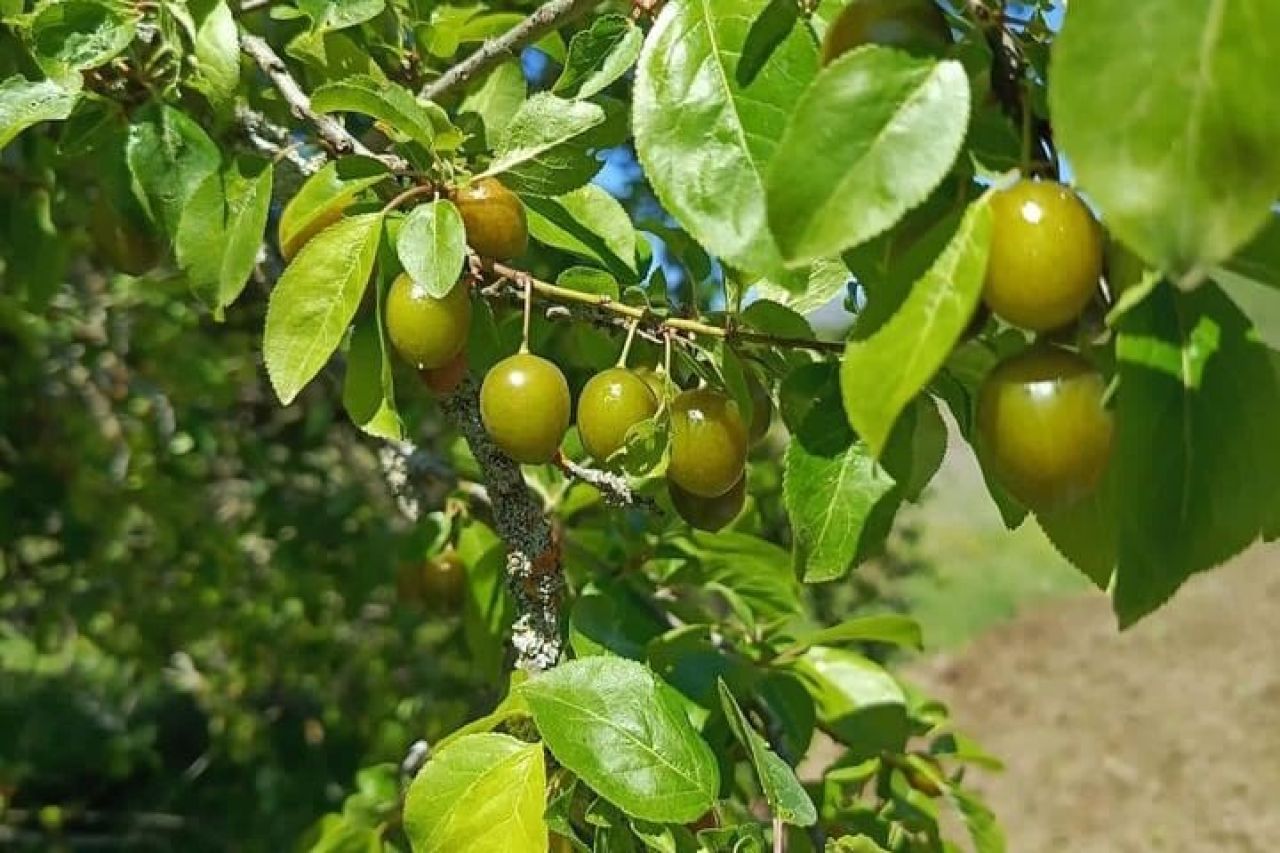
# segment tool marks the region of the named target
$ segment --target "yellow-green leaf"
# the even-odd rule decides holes
[[[546,794],[545,766],[541,744],[529,744],[506,735],[487,733],[462,736],[440,751],[422,768],[407,791],[403,826],[415,853],[489,853],[499,850],[509,853],[545,853],[548,845],[548,829],[543,816]]]
[[[851,424],[877,459],[884,448],[896,420],[909,403],[916,397],[946,360],[968,324],[980,298],[988,259],[992,217],[986,195],[970,206],[951,241],[920,280],[916,282],[895,314],[868,338],[849,342],[841,368],[842,397]]]
[[[272,293],[267,313],[263,350],[269,378],[281,402],[288,405],[326,363],[345,335],[369,280],[377,252],[383,217],[382,213],[368,213],[348,218],[331,227],[307,244],[282,275]]]

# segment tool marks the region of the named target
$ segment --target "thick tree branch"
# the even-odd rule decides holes
[[[246,33],[241,36],[241,50],[256,62],[290,107],[294,115],[312,125],[323,142],[336,154],[353,153],[381,161],[394,172],[404,172],[410,169],[408,162],[393,154],[377,154],[362,143],[334,118],[315,112],[311,107],[310,99],[289,71],[284,62],[265,39]]]
[[[518,55],[519,51],[542,36],[599,4],[603,0],[550,0],[514,27],[498,37],[487,41],[475,52],[443,73],[440,77],[424,86],[420,93],[423,98],[437,100],[454,89],[482,75],[504,60]]]
[[[560,545],[539,501],[527,486],[519,466],[499,449],[486,432],[481,419],[477,385],[467,376],[454,392],[441,400],[442,409],[465,439],[482,472],[492,506],[495,525],[508,550],[507,569],[508,583],[516,602],[517,616],[513,626],[513,641],[517,654],[517,667],[530,672],[543,671],[555,665],[562,655],[561,616],[564,588]]]

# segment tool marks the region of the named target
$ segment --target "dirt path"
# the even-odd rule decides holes
[[[1227,567],[1196,578],[1164,609],[1125,634],[1118,634],[1106,600],[1098,594],[1041,604],[952,654],[941,655],[916,667],[908,676],[951,705],[960,725],[1008,763],[1005,774],[987,774],[982,785],[1007,830],[1011,853],[1116,853],[1273,851],[1280,848],[1280,546],[1256,549]]]

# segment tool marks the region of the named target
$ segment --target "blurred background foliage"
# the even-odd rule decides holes
[[[270,396],[254,353],[264,300],[252,300],[221,327],[202,317],[172,282],[108,279],[78,263],[41,312],[7,294],[0,296],[0,705],[0,793],[12,812],[60,804],[64,822],[110,836],[123,831],[153,833],[171,823],[151,816],[182,815],[181,827],[215,848],[229,841],[224,833],[250,823],[262,848],[290,840],[339,796],[359,766],[401,756],[412,739],[440,735],[492,703],[495,685],[463,657],[457,619],[426,618],[419,602],[397,596],[396,569],[422,561],[423,534],[398,509],[371,442],[361,437],[339,411],[340,390],[333,376],[317,386],[305,406],[281,409]]]

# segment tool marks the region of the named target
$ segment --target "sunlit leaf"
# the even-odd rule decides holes
[[[850,341],[841,366],[841,385],[845,408],[854,429],[867,444],[874,456],[879,456],[899,415],[944,363],[967,326],[979,300],[986,269],[993,215],[984,197],[970,206],[953,238],[926,273],[914,286],[893,317],[866,339]]]
[[[326,363],[345,335],[369,281],[377,251],[383,218],[382,213],[368,213],[342,220],[305,245],[278,281],[272,293],[267,312],[263,349],[268,375],[281,402],[288,405]]]
[[[712,751],[688,720],[673,691],[641,664],[620,658],[596,656],[566,663],[525,683],[520,690],[532,710],[537,727],[555,758],[617,807],[631,816],[659,822],[685,823],[698,819],[713,805],[719,786],[719,771]]]
[[[547,93],[541,93],[527,100],[508,124],[497,145],[495,159],[484,172],[484,176],[501,176],[504,183],[515,191],[547,196],[561,195],[585,184],[600,169],[600,163],[591,156],[584,135],[605,121],[605,112],[599,105],[585,101],[568,101]]]
[[[365,76],[349,76],[318,88],[311,94],[311,107],[318,112],[358,112],[372,117],[383,123],[393,133],[402,134],[430,148],[434,140],[434,125],[423,104],[417,101],[413,94],[398,84]]]
[[[405,800],[404,828],[414,853],[476,853],[499,849],[513,853],[546,853],[549,833],[543,816],[546,794],[546,771],[541,744],[527,743],[503,734],[471,734],[456,740],[436,753],[412,781]]]
[[[648,178],[664,208],[708,250],[736,268],[753,273],[771,273],[781,268],[781,255],[769,229],[765,198],[765,175],[794,106],[817,69],[817,47],[798,27],[782,43],[747,87],[738,83],[737,67],[752,24],[768,0],[691,0],[666,5],[646,40],[637,71],[633,116],[636,150]]]
[[[880,47],[865,47],[845,55],[823,70],[798,104],[777,150],[767,179],[769,222],[784,257],[793,266],[836,255],[879,234],[928,197],[949,170],[959,150],[968,122],[969,86],[962,65],[952,60],[939,62]]]
[[[81,95],[77,89],[69,88],[51,80],[31,81],[16,75],[4,80],[0,85],[0,150],[25,129],[40,122],[67,119]]]
[[[396,252],[406,273],[432,297],[441,298],[451,291],[461,275],[466,258],[466,233],[461,215],[453,203],[444,198],[415,207],[406,218],[396,239]]]
[[[1055,140],[1063,149],[1080,184],[1100,209],[1107,226],[1147,261],[1178,278],[1205,269],[1228,258],[1262,228],[1280,191],[1280,100],[1276,99],[1271,75],[1259,71],[1280,66],[1280,5],[1270,0],[1184,0],[1172,6],[1158,0],[1072,2],[1059,38],[1055,41],[1049,94]]]

